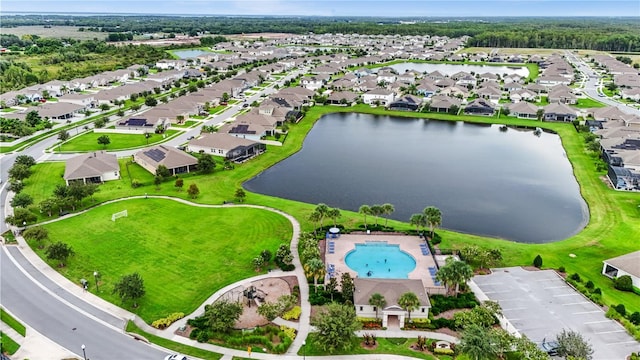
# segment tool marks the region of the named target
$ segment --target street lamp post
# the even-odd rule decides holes
[[[82,344],[81,347],[83,352],[83,356],[84,360],[87,360],[85,349],[86,348],[84,344]]]
[[[95,272],[93,273],[96,285],[96,292],[100,291],[99,290],[98,280],[99,274],[97,271],[93,271]]]
[[[26,229],[26,223],[27,225],[26,221],[23,221],[22,225],[23,224],[22,232],[24,232]]]
[[[303,360],[306,360],[306,341],[303,341]]]

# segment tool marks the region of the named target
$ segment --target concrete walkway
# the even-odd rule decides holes
[[[248,284],[257,280],[293,275],[297,278],[300,290],[301,310],[300,322],[294,323],[279,319],[281,323],[297,329],[298,333],[285,355],[268,354],[253,352],[250,357],[258,359],[300,359],[297,353],[301,350],[312,327],[310,323],[311,306],[308,300],[309,288],[298,252],[298,241],[300,234],[300,225],[292,216],[279,210],[263,206],[244,204],[233,204],[217,205],[193,203],[187,200],[165,196],[150,196],[148,197],[170,200],[192,206],[209,208],[240,207],[256,208],[277,213],[285,217],[291,222],[293,230],[290,246],[294,260],[295,270],[291,272],[274,271],[237,282],[218,290],[193,312],[164,330],[155,329],[134,314],[102,299],[89,292],[85,292],[79,284],[75,284],[47,265],[28,245],[22,236],[16,236],[18,246],[8,246],[14,249],[10,252],[21,266],[39,282],[50,290],[63,288],[67,294],[62,296],[60,291],[55,291],[60,297],[70,296],[69,302],[75,304],[78,310],[89,314],[96,320],[122,332],[127,320],[133,320],[137,326],[146,332],[183,344],[222,354],[228,359],[234,356],[241,357],[249,357],[246,351],[232,349],[211,344],[206,344],[175,334],[175,331],[186,323],[187,319],[201,315],[204,311],[204,306],[213,302],[231,289]],[[434,339],[458,342],[456,338],[442,333],[394,330],[365,331],[380,337],[405,338],[414,338],[419,335]],[[44,340],[33,341],[33,345],[28,341],[24,342],[30,346],[24,350],[28,355],[23,358],[42,358],[46,351],[51,350],[51,343],[47,346],[36,345]],[[325,356],[313,358],[349,359],[357,358],[382,359],[411,359],[405,356],[376,354],[372,355]],[[91,208],[38,224],[39,225],[59,221],[85,213],[94,208]],[[97,205],[98,206],[134,199],[144,199],[144,195],[114,200]],[[62,353],[67,350],[58,348],[56,353]],[[78,301],[84,303],[84,307],[77,305]],[[361,337],[363,331],[356,334]]]

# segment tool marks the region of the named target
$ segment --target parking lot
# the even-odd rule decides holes
[[[528,271],[519,267],[494,269],[492,274],[474,276],[473,280],[482,293],[491,300],[497,301],[502,308],[503,314],[518,332],[525,335],[535,342],[540,343],[544,339],[548,340],[555,339],[556,335],[564,329],[576,331],[589,341],[594,350],[594,359],[609,360],[623,360],[632,352],[640,351],[640,343],[634,340],[620,324],[605,317],[603,310],[569,286],[552,270],[536,271]]]

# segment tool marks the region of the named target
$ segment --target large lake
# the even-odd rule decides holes
[[[501,66],[479,65],[457,64],[429,63],[414,63],[409,62],[405,63],[400,63],[388,66],[395,69],[400,75],[408,70],[414,70],[422,73],[426,72],[429,73],[437,70],[438,71],[445,75],[450,76],[458,72],[463,71],[470,73],[473,72],[476,74],[489,73],[500,75],[501,77],[505,74],[517,74],[523,77],[529,77],[529,71],[527,67],[521,66]]]
[[[531,131],[511,129],[500,131],[500,126],[359,114],[332,114],[320,118],[308,135],[300,151],[245,183],[245,187],[251,191],[314,204],[325,203],[330,206],[355,211],[363,204],[392,203],[396,208],[391,218],[407,222],[412,214],[420,212],[427,206],[437,206],[443,212],[443,227],[462,232],[504,238],[520,242],[543,243],[564,239],[580,231],[588,220],[588,211],[558,135],[543,132],[538,137]]]

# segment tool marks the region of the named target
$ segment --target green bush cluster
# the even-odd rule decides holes
[[[437,315],[441,313],[453,309],[472,308],[480,304],[479,303],[472,292],[467,293],[460,293],[457,297],[453,296],[436,295],[432,295],[430,298],[432,306],[431,308],[431,312],[433,315]]]
[[[640,341],[640,325],[635,324],[629,319],[620,313],[614,306],[608,309],[605,315],[608,318],[616,320],[627,330],[627,332],[637,340]],[[636,312],[629,316],[629,318],[634,317],[634,314],[639,314],[635,316],[640,318],[640,313]]]
[[[633,286],[631,277],[628,275],[625,275],[617,277],[614,280],[614,287],[619,290],[624,291],[633,291]]]
[[[288,330],[289,334],[277,326],[269,325],[268,326],[255,328],[251,333],[244,333],[239,330],[235,330],[228,334],[220,333],[214,333],[206,329],[198,328],[193,330],[190,334],[190,339],[195,339],[199,342],[207,343],[211,340],[222,343],[228,347],[238,349],[246,349],[246,346],[257,346],[267,349],[268,352],[280,354],[285,353],[293,341],[289,336],[291,330],[295,331],[294,329]]]
[[[441,318],[431,319],[430,328],[432,329],[449,328],[447,329],[456,330],[457,328],[455,322],[453,319]]]
[[[296,336],[296,330],[292,328],[288,327],[284,325],[282,325],[281,324],[280,329],[284,334],[286,337],[292,340],[294,340]]]
[[[281,317],[285,320],[297,320],[300,318],[301,312],[301,307],[299,306],[294,306],[293,308],[285,312]]]
[[[174,322],[178,320],[184,318],[185,314],[181,312],[177,312],[169,315],[168,317],[159,319],[155,321],[151,324],[154,328],[160,329],[164,329],[171,325]]]
[[[574,273],[567,277],[566,282],[570,284],[577,290],[587,297],[592,301],[600,306],[604,305],[602,298],[602,292],[600,288],[594,288],[594,285],[592,281],[588,281],[583,284],[580,275],[576,273]]]
[[[436,347],[435,349],[434,347],[433,353],[437,355],[454,355],[454,350],[447,348],[440,348]]]

